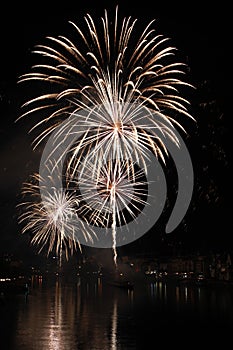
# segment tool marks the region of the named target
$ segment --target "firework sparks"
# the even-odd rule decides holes
[[[118,22],[118,8],[116,8],[115,21],[112,27],[109,22],[106,10],[99,32],[90,14],[84,17],[87,29],[82,31],[75,23],[70,22],[75,30],[75,43],[63,36],[47,38],[51,45],[37,45],[34,52],[48,60],[48,64],[39,64],[32,67],[32,72],[23,75],[19,78],[19,82],[39,80],[49,87],[53,86],[54,92],[41,95],[25,103],[22,108],[29,108],[19,118],[38,112],[46,116],[30,130],[32,131],[44,124],[50,125],[35,140],[34,145],[35,147],[47,137],[63,119],[75,114],[79,116],[78,111],[86,108],[90,114],[83,120],[78,121],[88,130],[95,131],[93,138],[106,141],[98,143],[98,147],[107,146],[111,143],[115,144],[117,150],[121,149],[115,141],[121,137],[127,141],[123,144],[127,150],[130,144],[135,148],[137,143],[140,153],[149,144],[159,150],[159,141],[157,136],[156,141],[147,134],[148,126],[140,123],[140,107],[147,107],[150,133],[157,129],[161,129],[176,141],[175,135],[172,131],[173,123],[182,127],[172,116],[178,113],[193,118],[187,111],[188,101],[179,95],[179,87],[189,84],[180,79],[184,74],[185,64],[175,62],[167,63],[166,59],[173,56],[176,48],[164,46],[168,39],[156,33],[152,26],[155,21],[150,22],[140,36],[135,29],[136,22],[126,18]],[[151,109],[159,114],[166,121],[165,125],[159,120],[154,120]],[[88,138],[85,142],[91,144],[94,139]]]
[[[147,206],[147,183],[143,170],[137,167],[136,163],[129,164],[128,160],[111,160],[105,163],[99,161],[97,166],[93,158],[89,158],[87,162],[85,158],[85,166],[79,162],[75,172],[72,172],[69,185],[73,190],[78,191],[77,197],[80,202],[85,201],[85,205],[80,206],[79,215],[81,218],[93,225],[107,228],[111,227],[112,231],[113,248],[115,265],[117,265],[117,254],[116,247],[117,227],[121,227],[125,225],[131,220],[137,220],[137,216],[141,211],[142,207]]]
[[[23,225],[22,233],[29,232],[32,234],[31,244],[34,245],[39,246],[39,254],[43,249],[47,249],[47,256],[55,250],[59,260],[60,265],[61,267],[63,249],[67,260],[79,246],[80,251],[81,250],[81,246],[77,240],[76,230],[81,230],[86,239],[91,239],[90,231],[86,232],[82,226],[80,221],[77,220],[77,215],[79,203],[77,199],[72,193],[64,191],[64,189],[58,190],[55,187],[48,190],[46,181],[37,174],[33,174],[28,182],[24,182],[22,190],[22,194],[25,200],[17,206],[20,212],[19,219],[19,223]],[[41,198],[41,190],[44,184],[43,193],[43,201]],[[79,227],[73,225],[74,222],[79,222]]]
[[[146,164],[151,152],[165,163],[165,158],[168,154],[164,137],[168,138],[179,147],[179,141],[174,127],[184,128],[176,119],[177,114],[193,119],[187,109],[189,102],[179,94],[182,86],[192,86],[181,79],[185,73],[185,64],[171,61],[176,49],[167,45],[168,39],[155,32],[152,20],[140,34],[135,30],[137,21],[130,18],[119,19],[117,6],[114,20],[110,22],[106,10],[100,24],[95,22],[88,13],[84,18],[86,28],[82,31],[75,22],[70,22],[74,31],[72,38],[62,36],[54,37],[47,37],[48,44],[36,46],[34,52],[43,57],[45,63],[32,66],[32,72],[20,76],[19,82],[38,81],[50,86],[47,92],[28,101],[22,107],[26,110],[18,119],[37,113],[41,113],[41,120],[32,127],[31,132],[41,128],[33,143],[35,148],[53,134],[57,134],[57,146],[50,151],[49,159],[73,133],[75,142],[71,142],[61,153],[59,162],[69,153],[69,160],[66,164],[66,181],[82,189],[82,195],[89,204],[73,211],[73,197],[64,197],[64,193],[56,193],[44,201],[49,204],[37,203],[20,218],[30,217],[32,221],[24,229],[39,228],[39,233],[35,234],[34,242],[46,241],[44,237],[51,237],[49,248],[54,245],[54,232],[60,231],[59,242],[63,241],[64,231],[73,232],[73,228],[68,219],[70,214],[88,218],[83,213],[92,211],[88,219],[92,224],[105,225],[112,228],[114,259],[116,263],[116,225],[124,225],[127,220],[121,214],[123,205],[134,220],[136,216],[132,209],[131,205],[145,204],[145,199],[135,195],[137,186],[146,183],[138,179],[138,173],[134,167],[135,161],[141,164],[145,175],[147,171]],[[41,218],[46,218],[46,229],[40,228]],[[55,202],[60,209],[59,214]],[[48,216],[49,211],[53,214]]]

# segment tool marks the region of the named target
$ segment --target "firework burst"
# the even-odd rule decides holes
[[[55,153],[74,134],[74,139],[61,152],[60,158],[55,161],[55,165],[69,154],[68,160],[65,165],[66,183],[82,190],[82,196],[87,199],[88,205],[73,211],[74,190],[72,197],[64,197],[64,193],[55,192],[44,201],[48,204],[36,203],[20,219],[29,218],[31,222],[24,228],[38,230],[34,237],[34,242],[47,241],[44,237],[51,237],[49,251],[54,243],[54,232],[68,231],[68,238],[72,240],[74,228],[67,218],[71,215],[87,218],[83,213],[89,213],[88,220],[93,224],[111,226],[113,239],[114,259],[116,263],[116,225],[124,225],[127,221],[122,214],[123,205],[130,216],[135,219],[136,215],[132,210],[132,202],[135,209],[140,204],[145,205],[146,199],[142,196],[141,186],[147,183],[139,177],[139,172],[135,168],[135,162],[141,164],[140,168],[147,174],[147,163],[151,152],[165,163],[168,152],[164,139],[168,138],[179,148],[179,139],[175,131],[175,127],[183,128],[176,118],[177,114],[193,119],[187,109],[189,102],[179,94],[182,86],[191,86],[182,79],[185,73],[185,64],[171,61],[175,54],[176,48],[167,45],[168,39],[157,33],[153,27],[154,21],[150,22],[140,34],[136,29],[136,20],[129,18],[119,19],[117,6],[114,21],[110,21],[106,10],[99,24],[88,14],[84,18],[85,26],[83,30],[75,22],[70,22],[74,31],[70,36],[47,37],[47,44],[36,46],[34,52],[43,58],[43,63],[34,65],[31,72],[21,76],[18,82],[38,81],[46,86],[44,93],[28,101],[21,107],[25,110],[17,120],[40,112],[41,118],[29,132],[39,131],[33,142],[34,148],[53,135],[58,141],[49,154],[48,160],[52,159]],[[60,215],[57,211],[55,203],[59,205]],[[41,229],[46,219],[46,229]],[[62,242],[63,234],[58,242]]]
[[[155,21],[151,21],[139,36],[135,28],[136,21],[125,17],[122,21],[118,20],[118,8],[116,8],[115,21],[111,26],[106,10],[104,18],[101,18],[102,26],[96,24],[89,14],[84,18],[87,28],[82,30],[75,23],[70,22],[76,32],[73,41],[65,36],[53,37],[47,37],[48,44],[36,46],[33,52],[43,57],[48,63],[33,65],[32,72],[22,75],[18,82],[39,81],[44,83],[50,91],[52,85],[54,92],[46,93],[27,101],[22,107],[27,109],[19,118],[38,112],[46,116],[30,130],[32,131],[43,124],[47,127],[34,139],[34,148],[53,131],[61,121],[73,114],[80,116],[80,124],[88,130],[95,131],[92,138],[101,140],[97,147],[108,146],[111,142],[118,150],[117,138],[122,137],[125,141],[124,146],[130,152],[137,142],[137,151],[142,152],[149,143],[158,150],[163,144],[156,134],[156,130],[161,129],[176,141],[176,137],[172,130],[172,124],[181,126],[172,116],[178,113],[193,118],[186,110],[189,102],[179,94],[179,86],[191,86],[180,78],[184,76],[185,63],[167,62],[167,58],[173,57],[176,49],[170,46],[165,46],[168,40],[161,35],[156,33],[152,26]],[[149,125],[140,124],[140,111],[142,106],[147,109]],[[78,113],[82,108],[89,111],[88,116],[82,117]],[[90,137],[84,142],[91,144],[94,140]],[[155,110],[161,119],[155,120],[154,115]],[[155,136],[156,140],[148,134],[148,130]]]
[[[76,195],[79,201],[86,203],[80,206],[79,217],[83,219],[91,225],[108,229],[111,228],[112,232],[114,259],[115,264],[117,265],[116,238],[117,234],[117,228],[120,228],[132,220],[137,220],[137,215],[141,212],[143,207],[147,205],[147,183],[144,172],[136,163],[129,164],[129,161],[119,159],[111,160],[107,162],[99,161],[99,166],[96,166],[94,158],[89,158],[87,162],[85,158],[85,165],[79,162],[75,172],[72,172],[69,185],[71,189],[76,191]]]
[[[77,239],[77,230],[81,231],[85,238],[85,239],[92,240],[90,229],[87,233],[82,225],[82,221],[78,221],[79,201],[72,193],[63,189],[58,190],[56,187],[47,187],[48,183],[47,179],[42,178],[39,174],[35,173],[30,177],[29,181],[24,183],[22,189],[22,195],[24,199],[18,206],[19,214],[19,224],[23,226],[22,233],[28,232],[32,235],[31,244],[39,247],[39,254],[43,249],[47,250],[47,255],[55,251],[59,258],[60,266],[61,265],[63,249],[64,250],[67,261],[69,257],[77,249],[77,245],[81,251],[81,246]],[[74,222],[80,224],[75,226]],[[42,192],[44,196],[40,196]]]

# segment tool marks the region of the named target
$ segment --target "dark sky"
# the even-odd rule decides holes
[[[126,17],[131,16],[138,19],[143,28],[151,19],[156,19],[156,25],[159,33],[171,38],[172,44],[178,48],[181,56],[189,66],[189,80],[197,89],[190,94],[191,110],[197,122],[196,124],[187,124],[188,132],[187,144],[189,148],[194,168],[195,184],[192,202],[185,218],[176,230],[167,237],[164,233],[163,225],[166,220],[158,222],[153,230],[129,247],[122,247],[122,251],[139,252],[146,250],[168,252],[174,249],[195,250],[227,249],[233,251],[233,241],[231,224],[232,218],[230,160],[230,116],[225,109],[232,93],[230,86],[229,46],[232,40],[230,36],[229,8],[222,2],[205,9],[189,2],[185,5],[174,2],[172,6],[165,2],[142,1],[141,3],[130,1],[111,2],[107,1],[85,1],[62,2],[48,2],[44,4],[40,2],[34,2],[30,5],[8,3],[1,12],[0,27],[1,39],[0,92],[0,109],[1,113],[0,140],[1,148],[0,187],[1,195],[0,200],[1,212],[0,253],[8,250],[26,252],[28,248],[28,238],[20,235],[15,212],[15,206],[19,199],[21,185],[29,175],[38,170],[40,157],[38,152],[33,152],[31,146],[32,136],[28,135],[29,125],[25,122],[14,123],[20,112],[20,105],[25,102],[25,91],[16,83],[20,75],[29,71],[32,60],[31,51],[35,45],[42,42],[45,36],[65,35],[69,27],[67,23],[70,19],[77,23],[87,13],[98,18],[103,15],[105,9],[114,12],[115,4],[119,3],[119,12]]]

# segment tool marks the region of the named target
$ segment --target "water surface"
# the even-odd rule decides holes
[[[228,285],[198,286],[191,286],[144,279],[135,283],[133,292],[108,285],[100,278],[93,278],[80,279],[70,282],[58,279],[51,279],[34,278],[28,297],[21,295],[13,296],[1,301],[0,308],[1,350],[84,350],[157,349],[158,344],[180,346],[189,345],[182,339],[189,339],[190,345],[201,345],[204,339],[213,344],[218,340],[227,345],[233,334],[233,286]]]

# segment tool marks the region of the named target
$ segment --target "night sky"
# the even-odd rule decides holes
[[[127,17],[130,15],[138,20],[143,29],[151,19],[156,19],[155,26],[158,32],[171,39],[171,43],[176,46],[183,61],[189,65],[188,81],[196,87],[187,97],[191,104],[190,110],[197,123],[184,121],[187,132],[186,141],[193,162],[195,183],[192,201],[184,219],[177,229],[167,236],[164,229],[168,214],[165,212],[163,218],[157,222],[154,228],[140,239],[129,246],[121,247],[122,253],[136,253],[151,252],[166,253],[195,251],[199,252],[225,250],[233,252],[231,188],[230,162],[231,158],[230,133],[230,115],[226,110],[226,105],[231,97],[230,80],[229,47],[232,40],[230,36],[229,8],[221,2],[206,9],[201,8],[188,2],[184,6],[174,1],[172,6],[165,2],[142,1],[141,4],[130,1],[85,1],[47,3],[35,2],[27,6],[21,3],[15,9],[12,3],[6,5],[5,9],[1,10],[0,31],[1,35],[0,98],[1,123],[0,130],[1,157],[0,176],[0,201],[1,211],[0,254],[8,251],[18,254],[28,254],[29,248],[28,237],[20,234],[15,208],[20,199],[20,190],[22,183],[34,172],[39,170],[40,151],[33,152],[31,144],[34,135],[28,134],[30,122],[25,120],[15,123],[21,112],[20,107],[28,98],[29,88],[16,84],[20,75],[28,72],[33,61],[31,51],[35,45],[43,42],[45,36],[66,35],[70,29],[67,21],[72,20],[77,23],[88,12],[94,19],[102,16],[105,8],[114,12],[115,4],[119,4],[119,13]]]

